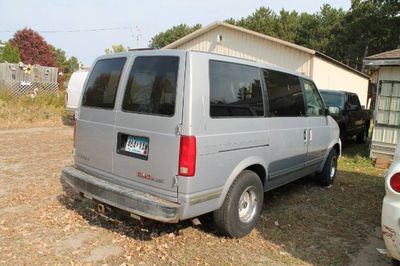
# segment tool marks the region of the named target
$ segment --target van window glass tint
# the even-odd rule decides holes
[[[303,116],[305,113],[304,102],[304,98],[303,96],[299,78],[296,76],[285,73],[272,70],[264,70],[264,75],[267,89],[267,93],[269,102],[269,111],[271,116],[282,117]]]
[[[214,61],[210,61],[210,117],[244,117],[263,116],[264,114],[263,97],[259,72],[257,68],[233,63]]]
[[[123,102],[123,110],[140,113],[160,115],[171,116],[175,113],[175,104],[177,80],[179,61],[179,57],[165,56],[154,56],[152,57],[137,57],[135,60],[129,76],[128,82]]]
[[[307,116],[320,116],[324,114],[324,106],[321,98],[316,87],[312,81],[306,80],[303,79],[304,91],[305,91],[307,108],[307,113],[306,111]]]
[[[115,58],[109,59],[100,60],[96,63],[90,76],[83,96],[82,105],[84,106],[102,108],[109,109],[113,109],[114,107],[118,86],[123,68],[125,64],[126,58]]]

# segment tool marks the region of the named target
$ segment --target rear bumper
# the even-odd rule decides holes
[[[178,222],[180,217],[181,208],[180,204],[168,201],[152,195],[118,185],[98,178],[79,170],[69,165],[62,170],[61,178],[61,182],[70,186],[77,192],[81,193],[86,197],[91,198],[106,204],[140,216],[163,222],[172,223]]]
[[[385,196],[383,201],[382,214],[382,230],[384,242],[390,256],[397,260],[400,260],[400,201],[391,199],[389,196]]]

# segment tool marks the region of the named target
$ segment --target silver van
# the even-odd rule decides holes
[[[307,175],[315,173],[316,180],[323,186],[331,185],[335,177],[338,157],[341,151],[338,125],[327,113],[322,99],[314,83],[305,76],[256,62],[208,53],[173,50],[137,51],[103,56],[96,60],[88,77],[77,114],[74,143],[74,165],[63,168],[61,179],[65,191],[72,196],[79,195],[128,212],[135,217],[144,217],[168,223],[174,223],[213,211],[216,226],[229,237],[240,237],[246,235],[255,227],[261,212],[264,192],[275,188]]]

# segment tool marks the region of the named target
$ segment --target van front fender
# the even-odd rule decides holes
[[[325,154],[324,159],[322,163],[318,169],[318,173],[321,173],[328,157],[330,152],[334,147],[337,143],[339,146],[339,150],[338,157],[340,157],[342,152],[342,145],[340,137],[337,141],[332,142],[328,149],[327,150]]]

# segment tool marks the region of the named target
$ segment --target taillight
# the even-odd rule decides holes
[[[74,123],[73,138],[73,148],[75,148],[76,133],[76,119],[74,119],[73,125]]]
[[[195,175],[196,161],[196,137],[194,136],[181,136],[180,141],[179,162],[179,169],[178,174],[181,176],[186,176],[190,177]]]
[[[390,185],[393,190],[399,193],[400,193],[400,173],[395,173],[390,179]]]

